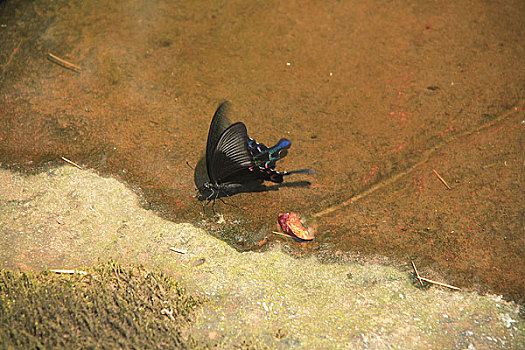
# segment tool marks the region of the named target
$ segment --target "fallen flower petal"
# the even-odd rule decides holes
[[[293,212],[289,212],[291,213],[279,214],[278,221],[281,227],[284,232],[290,235],[306,241],[313,240],[314,238],[313,234],[309,232],[308,228],[304,227],[300,220],[300,216]]]

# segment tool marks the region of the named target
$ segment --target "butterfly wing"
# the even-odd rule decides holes
[[[255,165],[253,157],[248,147],[248,142],[249,138],[247,134],[246,126],[241,122],[237,122],[226,129],[221,135],[217,142],[215,147],[210,153],[210,160],[207,165],[210,179],[212,183],[222,184],[229,183],[237,183],[248,182],[254,179],[249,169]]]
[[[207,140],[206,153],[206,161],[208,176],[211,181],[212,179],[212,174],[210,174],[210,165],[212,161],[214,151],[217,149],[217,145],[220,139],[224,132],[231,124],[231,123],[228,117],[231,109],[231,104],[227,100],[219,105],[213,117],[211,122]]]
[[[210,175],[210,180],[215,183],[224,185],[245,184],[256,182],[269,181],[276,183],[284,182],[282,177],[289,174],[285,172],[281,173],[275,170],[275,164],[282,156],[286,155],[286,151],[291,145],[289,141],[285,139],[281,139],[275,146],[269,148],[261,144],[254,143],[259,145],[259,151],[250,146],[250,142],[255,140],[249,138],[246,127],[243,123],[237,122],[226,129],[220,138],[212,155],[208,168]]]

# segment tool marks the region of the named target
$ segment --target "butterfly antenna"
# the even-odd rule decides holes
[[[189,163],[190,162],[186,161],[186,164],[190,169],[195,170]]]

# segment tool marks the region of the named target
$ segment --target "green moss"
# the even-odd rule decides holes
[[[58,275],[51,272],[42,272],[38,274],[1,270],[0,275],[0,341],[3,346],[28,349],[35,348],[83,348],[87,347],[102,348],[185,348],[195,346],[195,341],[182,336],[181,329],[186,325],[193,310],[199,303],[197,299],[187,295],[184,289],[175,281],[163,274],[149,271],[141,267],[130,266],[124,267],[111,261],[87,270],[87,275],[73,274]]]

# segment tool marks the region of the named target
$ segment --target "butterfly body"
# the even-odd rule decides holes
[[[283,138],[276,145],[269,147],[256,141],[248,136],[246,127],[241,121],[231,124],[227,116],[230,106],[229,102],[224,102],[218,108],[213,117],[208,135],[206,151],[206,169],[207,179],[197,187],[205,199],[212,200],[218,198],[222,195],[226,195],[253,190],[260,186],[265,181],[270,181],[276,183],[281,183],[285,175],[300,172],[311,172],[308,170],[301,170],[289,172],[278,172],[275,168],[276,162],[287,154],[287,150],[291,145],[290,141]]]

